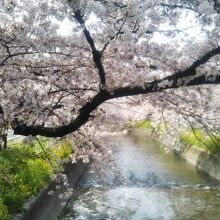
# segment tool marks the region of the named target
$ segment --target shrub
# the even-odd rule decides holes
[[[67,140],[65,140],[61,142],[58,147],[57,147],[53,149],[55,154],[60,158],[63,159],[70,157],[69,156],[73,151],[73,149],[71,143]]]
[[[2,200],[0,197],[0,219],[3,220],[9,220],[10,219],[10,215],[9,215],[7,207],[4,205]]]
[[[39,190],[47,185],[51,181],[51,177],[55,176],[54,172],[58,172],[62,165],[63,161],[68,159],[73,150],[71,143],[67,140],[63,140],[51,146],[49,143],[49,139],[44,138],[40,140],[40,144],[35,140],[31,145],[25,143],[17,142],[11,142],[8,148],[4,150],[0,151],[0,199],[0,219],[8,219],[10,218],[9,214],[13,214],[22,211],[24,202],[30,198],[34,196]]]

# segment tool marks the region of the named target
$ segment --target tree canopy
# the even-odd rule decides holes
[[[15,134],[30,135],[40,135],[50,137],[61,137],[75,131],[99,113],[99,106],[108,100],[117,98],[142,94],[157,93],[165,90],[204,85],[220,84],[220,2],[216,0],[167,0],[163,1],[139,0],[71,0],[67,1],[55,0],[38,0],[34,1],[24,0],[0,0],[0,93],[1,121],[12,127]]]

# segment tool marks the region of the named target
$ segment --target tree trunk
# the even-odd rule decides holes
[[[2,137],[3,145],[3,149],[6,149],[7,147],[7,134],[3,134]]]

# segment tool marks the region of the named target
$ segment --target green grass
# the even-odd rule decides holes
[[[10,215],[9,215],[7,207],[4,205],[2,199],[0,199],[0,219],[3,220],[9,220],[10,219]]]
[[[138,129],[145,130],[151,130],[152,128],[152,120],[150,119],[146,119],[148,120],[142,120],[135,123],[134,127]]]
[[[213,134],[206,134],[208,133],[201,129],[197,129],[191,130],[193,129],[187,129],[186,131],[182,132],[179,138],[180,142],[181,142],[186,146],[193,146],[212,154],[216,154],[220,153],[220,133],[219,135]],[[159,123],[155,124],[153,120],[149,119],[148,120],[144,120],[138,121],[136,122],[132,125],[133,129],[138,129],[151,132],[154,135],[160,139],[163,139],[164,136],[170,134],[167,134],[167,130],[170,126],[171,125],[167,122]]]
[[[155,123],[152,119],[146,119],[148,120],[144,120],[136,122],[134,126],[133,127],[133,128],[144,131],[148,131],[149,132],[153,135],[159,138],[162,138],[164,134],[165,136],[166,134],[166,128],[170,126],[168,122],[159,123]]]
[[[0,219],[3,220],[10,219],[13,214],[17,213],[22,211],[24,203],[30,198],[34,196],[44,187],[50,182],[52,177],[55,175],[54,171],[57,172],[62,168],[63,163],[67,161],[69,156],[73,151],[71,143],[67,140],[63,140],[56,144],[49,146],[49,140],[44,138],[40,140],[41,145],[36,141],[31,145],[15,142],[10,143],[8,149],[0,151]]]
[[[210,153],[215,154],[220,152],[220,135],[209,134],[209,136],[207,133],[200,129],[196,129],[192,130],[191,129],[184,132],[180,135],[180,141],[186,145],[190,146],[194,146],[205,151]]]

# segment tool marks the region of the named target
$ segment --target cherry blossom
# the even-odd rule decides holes
[[[101,109],[106,102],[113,101],[117,98],[144,94],[150,104],[161,109],[166,101],[168,107],[176,110],[181,116],[180,104],[185,112],[193,110],[187,105],[192,103],[193,109],[204,99],[209,97],[210,91],[214,91],[220,81],[220,58],[220,37],[219,33],[220,23],[220,9],[218,1],[205,1],[199,0],[193,1],[179,0],[154,1],[132,0],[116,0],[112,1],[104,0],[72,0],[68,1],[54,0],[38,0],[34,1],[2,0],[0,4],[0,72],[1,126],[13,129],[15,134],[30,135],[39,135],[51,137],[61,137],[81,129],[86,131],[99,123],[109,109]],[[91,152],[82,159],[88,162],[90,156],[96,158],[99,153],[91,145]],[[181,101],[178,96],[191,99],[189,103]],[[203,97],[198,89],[202,86],[205,92]],[[69,30],[64,34],[60,33],[65,28]],[[81,152],[76,152],[76,157],[80,157]],[[204,114],[201,112],[195,115]]]

